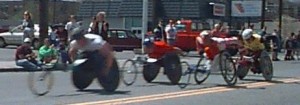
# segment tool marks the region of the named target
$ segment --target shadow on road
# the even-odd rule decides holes
[[[164,85],[169,86],[173,86],[175,85],[169,82],[166,82],[156,81],[154,82],[150,82],[153,84]]]
[[[78,90],[77,93],[71,94],[67,94],[57,95],[53,97],[70,97],[84,95],[88,94],[92,94],[107,95],[121,95],[119,94],[124,95],[129,95],[130,91],[122,91],[108,92],[104,91],[106,90],[100,89],[88,89],[84,90]]]
[[[104,95],[108,95],[123,94],[127,94],[131,91],[122,91],[108,92],[102,89],[87,89],[85,90],[79,90],[76,92],[82,92],[96,94]]]

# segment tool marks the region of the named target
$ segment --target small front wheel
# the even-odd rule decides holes
[[[182,63],[181,61],[182,70],[182,74],[179,82],[178,85],[180,88],[186,88],[190,81],[190,77],[192,73],[192,70],[188,68],[190,68],[190,64],[189,66],[188,62],[184,61]]]
[[[209,76],[211,72],[210,71],[209,69],[208,71],[207,64],[205,64],[205,60],[206,61],[208,60],[206,59],[203,57],[204,58],[200,58],[200,60],[198,62],[194,76],[194,78],[197,84],[200,84],[204,82]]]
[[[44,70],[42,71],[33,71],[29,73],[28,79],[28,83],[30,91],[34,94],[40,96],[42,96],[46,94],[52,89],[54,77],[52,73],[51,72],[51,71]]]
[[[224,79],[227,84],[227,85],[231,86],[235,85],[237,81],[236,68],[234,60],[232,59],[230,54],[226,51],[224,51],[220,53],[220,56],[219,61],[221,73]]]
[[[129,59],[125,61],[122,66],[121,70],[123,79],[123,83],[128,86],[132,85],[135,81],[137,77],[138,72],[137,67],[135,64],[135,61],[134,61],[130,59]]]

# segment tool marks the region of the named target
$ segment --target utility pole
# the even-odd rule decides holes
[[[152,24],[154,28],[155,26],[158,22],[158,18],[157,20],[158,16],[158,11],[159,13],[157,6],[158,8],[157,2],[158,4],[158,0],[152,0]]]
[[[144,47],[143,43],[145,36],[147,32],[148,26],[147,27],[148,23],[148,0],[143,0],[143,5],[142,20],[142,44],[141,42],[142,48],[142,54],[144,54]]]
[[[39,0],[39,14],[40,12],[39,21],[39,25],[40,29],[39,31],[40,35],[39,37],[40,45],[42,44],[44,39],[48,37],[48,6],[49,0]]]
[[[261,20],[261,29],[263,29],[265,25],[264,22],[265,24],[265,12],[266,4],[266,0],[262,0],[262,7]]]
[[[58,0],[53,0],[53,17],[52,24],[55,24],[56,22],[56,1]]]
[[[278,29],[279,27],[278,31],[279,29],[279,34],[282,35],[282,20],[283,6],[283,0],[279,0],[279,12],[278,10],[279,14],[279,22]]]

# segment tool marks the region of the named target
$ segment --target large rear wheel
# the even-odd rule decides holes
[[[266,51],[263,51],[260,58],[260,67],[262,71],[263,77],[264,77],[266,81],[271,81],[273,76],[273,65],[271,59],[268,55]]]
[[[157,76],[159,72],[160,68],[160,66],[154,63],[149,63],[149,62],[143,66],[143,71],[142,71],[144,79],[145,79],[145,81],[149,83],[153,81]]]
[[[164,63],[164,69],[168,78],[172,84],[178,84],[179,81],[182,75],[182,68],[180,64],[180,60],[179,56],[175,53],[168,53],[168,55],[167,53],[163,59]]]
[[[237,75],[240,80],[244,79],[246,75],[247,75],[250,68],[250,66],[246,65],[238,65],[237,70]]]
[[[77,88],[77,89],[82,90],[86,88],[91,84],[95,77],[95,71],[90,68],[89,67],[87,64],[88,63],[86,63],[82,64],[83,65],[73,67],[72,76],[73,85]]]
[[[113,64],[108,73],[108,75],[104,76],[102,75],[100,70],[97,70],[97,78],[100,85],[101,83],[101,85],[104,89],[105,91],[110,92],[114,92],[117,88],[119,86],[120,78],[120,74],[118,66],[116,59],[114,59],[113,62]]]

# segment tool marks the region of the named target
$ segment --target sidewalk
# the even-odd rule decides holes
[[[23,68],[16,65],[15,62],[16,61],[0,61],[0,72],[5,72],[20,71],[24,71],[24,69]]]

